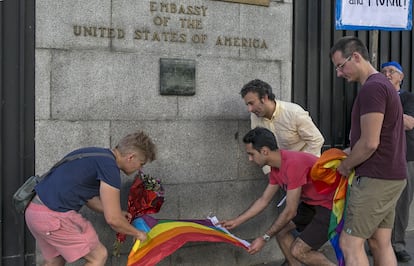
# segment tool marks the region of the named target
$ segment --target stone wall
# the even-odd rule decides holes
[[[207,0],[173,0],[169,1],[127,0],[104,0],[72,1],[40,0],[36,3],[36,173],[44,172],[55,162],[71,150],[85,146],[113,147],[122,136],[137,129],[145,130],[156,142],[159,152],[158,160],[145,166],[144,172],[162,178],[166,191],[166,201],[157,218],[203,218],[212,213],[220,219],[231,218],[242,212],[261,194],[267,182],[258,167],[248,162],[241,139],[249,129],[248,113],[239,93],[241,86],[252,79],[259,78],[271,83],[278,99],[290,100],[291,83],[292,1],[270,1],[269,6],[246,4]],[[250,256],[242,249],[226,244],[198,243],[188,244],[164,260],[160,265],[252,265],[280,259],[281,253],[275,241],[271,241],[260,254]],[[189,59],[195,66],[195,95],[160,95],[160,77],[166,74],[160,71],[160,59]],[[250,240],[262,234],[275,219],[275,208],[269,208],[264,213],[233,231],[238,236]],[[103,242],[110,252],[116,235],[100,215],[83,209],[84,214],[94,223]],[[130,240],[125,244],[121,258],[109,258],[107,265],[124,265],[131,245]],[[130,178],[126,176],[123,185],[123,204],[125,204]]]

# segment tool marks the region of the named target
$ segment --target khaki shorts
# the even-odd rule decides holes
[[[349,196],[347,200],[347,204],[343,231],[351,235],[365,239],[370,238],[378,228],[388,228],[392,229],[394,223],[395,213],[395,207],[401,193],[406,185],[406,180],[387,180],[360,176],[354,179],[351,188],[350,186]]]

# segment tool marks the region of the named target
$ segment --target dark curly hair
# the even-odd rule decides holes
[[[243,99],[247,93],[252,92],[256,93],[258,94],[260,99],[264,98],[266,94],[270,100],[274,100],[275,96],[272,91],[272,87],[267,83],[259,79],[256,79],[251,81],[244,85],[240,92],[240,93]]]

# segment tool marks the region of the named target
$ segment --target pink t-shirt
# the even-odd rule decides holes
[[[310,170],[317,160],[319,158],[309,153],[284,150],[280,150],[281,154],[281,167],[279,168],[271,167],[271,171],[269,175],[269,184],[281,186],[286,191],[302,187],[301,200],[305,203],[311,205],[319,205],[332,210],[332,207],[334,192],[327,194],[319,194],[316,190],[310,176]]]

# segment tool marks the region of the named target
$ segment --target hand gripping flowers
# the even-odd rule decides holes
[[[127,210],[131,217],[127,219],[131,222],[136,218],[145,214],[151,214],[159,212],[160,209],[164,201],[164,190],[160,180],[143,173],[139,171],[133,183],[130,188],[128,196],[128,208]],[[120,256],[120,249],[122,244],[126,239],[126,235],[117,232],[117,238],[114,244],[113,256]]]

